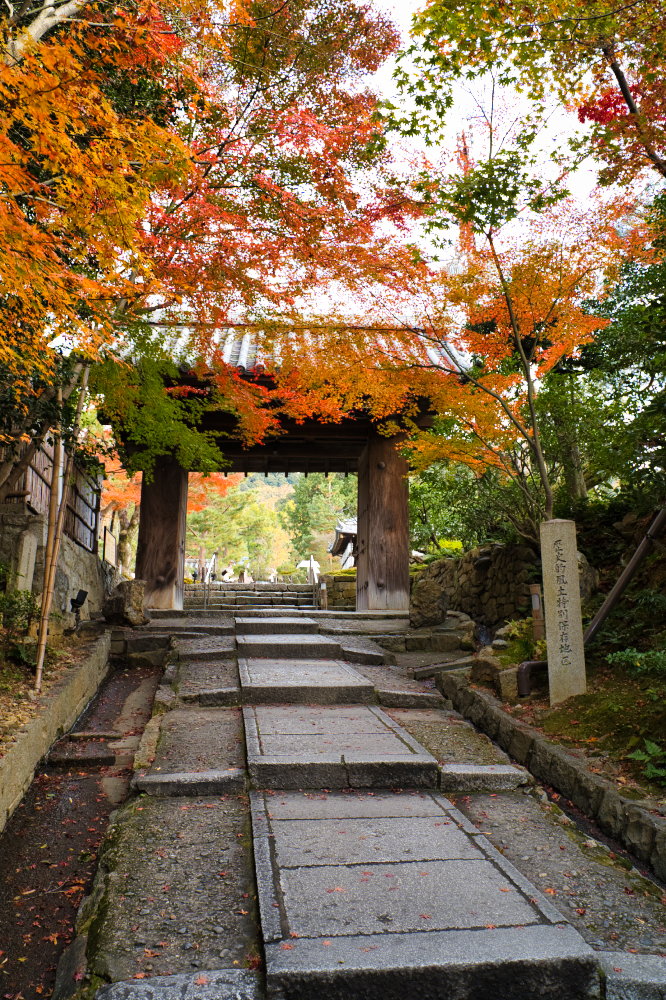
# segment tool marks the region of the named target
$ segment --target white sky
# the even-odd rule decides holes
[[[402,34],[402,43],[406,48],[409,44],[409,33],[413,15],[425,6],[424,0],[373,0],[373,6],[389,15],[391,19]],[[560,110],[553,116],[545,129],[542,144],[543,151],[547,151],[552,145],[577,130],[578,123],[573,115]],[[460,91],[454,110],[449,113],[448,143],[453,148],[457,134],[467,125],[466,119],[475,112],[473,97]],[[570,180],[569,187],[576,198],[584,201],[589,195],[595,185],[596,175],[592,164],[585,164]],[[391,58],[372,79],[372,85],[384,98],[393,99],[398,96],[392,77],[395,61]],[[411,144],[415,150],[425,151],[425,144],[412,139]],[[475,89],[475,95],[484,103],[483,88],[480,83]],[[437,153],[430,147],[428,155],[434,158]],[[511,94],[511,102],[515,101],[515,95]]]

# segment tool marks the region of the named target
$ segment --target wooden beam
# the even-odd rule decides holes
[[[407,461],[397,453],[396,448],[402,438],[387,439],[374,432],[369,438],[367,446],[359,460],[357,528],[358,548],[357,573],[357,610],[409,610],[409,527]]]
[[[152,483],[147,483],[145,477],[142,484],[139,531],[135,576],[146,581],[144,604],[147,608],[183,609],[183,592],[188,473],[174,459],[163,457],[156,462]]]

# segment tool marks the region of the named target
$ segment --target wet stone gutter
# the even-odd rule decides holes
[[[68,731],[97,691],[109,668],[110,634],[106,633],[91,644],[89,655],[83,661],[68,669],[63,676],[38,699],[36,716],[23,726],[16,735],[16,741],[0,760],[0,833],[19,805],[32,780],[36,767],[58,737]]]
[[[548,740],[534,728],[506,714],[498,700],[488,693],[470,687],[468,673],[444,672],[437,675],[437,687],[459,712],[493,740],[513,759],[527,768],[539,782],[553,787],[585,815],[596,822],[603,833],[621,843],[632,854],[651,869],[659,879],[666,882],[666,818],[621,795],[613,783],[589,771],[586,765],[555,743]]]

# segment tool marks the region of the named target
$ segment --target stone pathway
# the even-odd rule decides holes
[[[123,808],[109,832],[93,892],[80,910],[78,949],[86,935],[89,983],[100,1000],[188,998],[192,1000],[403,1000],[407,996],[436,1000],[523,1000],[666,996],[666,968],[663,992],[638,992],[635,962],[631,966],[631,992],[626,993],[613,941],[586,915],[592,908],[589,880],[574,881],[586,864],[581,845],[561,846],[536,816],[542,805],[532,797],[532,778],[451,709],[436,690],[389,663],[393,655],[373,639],[401,635],[405,622],[398,616],[326,616],[285,611],[241,612],[230,635],[227,620],[201,615],[206,633],[176,642],[177,662],[168,665],[156,703],[171,709],[151,721],[142,744],[134,788],[147,794]],[[154,621],[155,633],[196,631],[196,614]],[[635,916],[641,928],[657,919],[657,902],[647,889]],[[596,874],[612,907],[620,890],[617,873]],[[540,878],[549,851],[556,851],[557,876]],[[666,942],[662,926],[644,935],[645,944]],[[447,622],[447,643],[453,648],[456,622]],[[614,953],[603,960],[606,973],[600,974],[599,948]],[[660,959],[654,958],[648,972],[659,980]],[[613,984],[602,994],[603,975]]]

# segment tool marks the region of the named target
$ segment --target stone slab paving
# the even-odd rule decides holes
[[[244,707],[248,770],[254,783],[263,788],[344,787],[435,787],[439,777],[436,760],[381,710],[370,706],[336,707],[284,706]]]
[[[348,704],[366,703],[374,700],[374,687],[371,681],[359,674],[349,665],[337,660],[294,660],[282,659],[240,658],[238,665],[244,704],[249,704],[289,702],[289,703]]]
[[[410,996],[429,997],[557,997],[595,997],[596,965],[593,953],[554,908],[483,838],[445,798],[435,793],[308,793],[294,792],[252,793],[251,802],[259,899],[265,945],[269,996],[305,997],[404,997],[407,986]],[[483,985],[490,986],[494,977],[494,991],[482,994]]]
[[[179,660],[187,661],[208,661],[230,659],[234,658],[236,654],[236,640],[231,636],[211,636],[198,639],[185,640],[178,643]]]
[[[286,616],[258,618],[239,617],[235,619],[236,630],[239,634],[252,635],[271,633],[276,634],[317,634],[319,630],[318,623],[313,619],[306,617]]]
[[[666,957],[659,955],[635,955],[624,952],[610,952],[599,955],[605,979],[605,1000],[664,1000],[666,996]]]
[[[240,704],[240,688],[236,663],[229,661],[191,661],[179,664],[178,674],[175,689],[181,702],[212,706]]]

